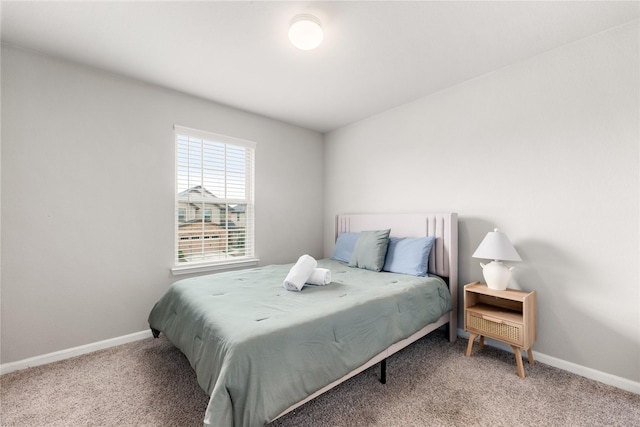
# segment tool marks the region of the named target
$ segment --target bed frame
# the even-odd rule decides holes
[[[336,216],[335,239],[341,232],[355,232],[391,228],[391,236],[398,237],[414,237],[435,236],[436,240],[430,255],[428,271],[441,277],[447,282],[451,294],[452,306],[452,311],[444,315],[434,323],[427,325],[409,337],[389,347],[363,365],[290,407],[273,419],[277,419],[361,372],[378,363],[381,363],[381,382],[386,382],[386,359],[393,354],[442,326],[447,325],[448,333],[450,342],[455,342],[457,335],[457,322],[458,288],[457,283],[458,261],[458,250],[457,213],[428,213],[424,214],[342,214]]]

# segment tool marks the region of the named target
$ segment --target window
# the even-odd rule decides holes
[[[232,264],[242,264],[253,265],[257,263],[254,252],[254,156],[256,143],[183,127],[175,125],[176,152],[175,253],[176,266],[171,270],[176,274],[219,268]]]

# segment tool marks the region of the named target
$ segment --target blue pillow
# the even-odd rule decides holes
[[[356,242],[358,238],[358,233],[340,233],[337,238],[332,258],[336,260],[348,263],[350,260]]]
[[[427,274],[429,257],[431,249],[435,241],[435,236],[427,236],[429,237],[409,238],[404,238],[390,237],[383,270],[390,272],[419,276],[426,276]]]

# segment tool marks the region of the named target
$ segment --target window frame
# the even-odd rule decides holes
[[[259,260],[255,255],[255,153],[257,144],[255,142],[178,125],[174,125],[174,166],[175,170],[174,183],[174,212],[173,216],[174,226],[173,242],[174,246],[174,259],[171,271],[173,275],[241,268],[254,267],[258,265]],[[234,202],[241,200],[245,206],[245,228],[243,242],[248,253],[243,256],[232,257],[227,255],[223,260],[181,261],[184,255],[180,253],[180,245],[181,237],[179,233],[180,220],[179,222],[180,204],[179,147],[179,140],[180,136],[190,138],[199,139],[212,143],[225,145],[225,151],[228,146],[235,147],[242,147],[248,150],[250,154],[246,160],[248,163],[245,170],[244,183],[244,199],[225,198],[220,197],[220,204],[224,205],[225,209]],[[203,176],[199,185],[205,190]],[[225,167],[225,178],[232,172],[227,172]],[[203,248],[202,256],[205,256],[206,252]],[[195,187],[189,185],[189,189]],[[229,233],[228,227],[225,232]],[[204,224],[204,214],[202,219]]]

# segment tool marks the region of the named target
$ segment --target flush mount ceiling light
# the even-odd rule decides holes
[[[289,32],[288,34],[290,42],[297,48],[303,50],[310,50],[314,49],[320,45],[323,39],[323,32],[320,21],[315,16],[308,14],[300,14],[295,16],[291,22]]]

